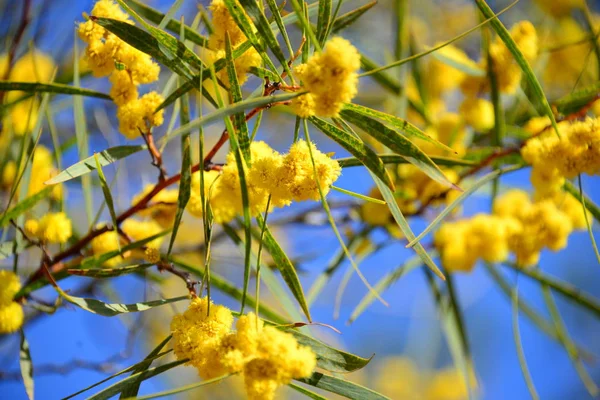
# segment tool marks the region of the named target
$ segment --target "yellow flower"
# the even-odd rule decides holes
[[[427,80],[428,92],[432,98],[439,98],[443,93],[450,91],[458,87],[467,76],[464,72],[454,67],[448,63],[443,62],[436,58],[431,57],[427,67]],[[446,59],[451,60],[460,65],[466,65],[476,69],[481,68],[473,61],[472,61],[464,51],[452,45],[448,45],[435,52]],[[437,42],[434,47],[440,44]]]
[[[387,205],[380,204],[369,201],[365,201],[361,207],[361,217],[364,222],[371,225],[378,226],[384,226],[390,223],[391,217],[391,213]],[[369,193],[369,197],[377,199],[382,200],[383,198],[380,191],[374,186]]]
[[[307,118],[313,116],[316,108],[316,105],[314,97],[311,93],[307,93],[293,99],[290,105],[292,108],[295,114],[302,118]]]
[[[153,264],[157,264],[160,260],[160,253],[159,249],[152,247],[148,247],[145,251],[144,258],[147,262]]]
[[[163,228],[170,228],[172,225],[176,216],[179,191],[176,189],[163,189],[151,199],[147,207],[137,213],[139,216],[152,218],[154,220]],[[145,186],[141,193],[135,196],[132,201],[132,205],[136,204],[149,193],[154,189],[154,185],[150,184]]]
[[[112,84],[110,95],[117,106],[121,106],[134,100],[137,100],[138,96],[137,87],[128,71],[124,70],[119,71],[115,70],[110,77],[110,81]]]
[[[192,298],[188,309],[182,314],[175,315],[171,323],[171,331],[173,335],[173,350],[178,360],[188,359],[187,364],[196,367],[201,377],[208,379],[223,375],[226,371],[220,363],[215,351],[220,348],[221,340],[229,333],[233,321],[233,317],[230,310],[220,305],[211,304],[209,313],[208,298]]]
[[[3,307],[9,305],[13,302],[13,298],[21,288],[21,285],[19,277],[11,271],[5,270],[0,270],[0,307]]]
[[[473,97],[466,97],[461,104],[459,108],[459,112],[467,124],[473,127],[476,131],[483,132],[490,130],[494,126],[495,122],[494,109],[493,104],[489,101],[484,99]]]
[[[142,221],[130,218],[121,223],[122,230],[134,241],[140,241],[160,233],[164,229],[154,220],[148,220]],[[158,249],[162,244],[165,236],[161,236],[145,244],[149,247]]]
[[[304,86],[311,94],[314,100],[314,111],[312,112],[307,108],[310,104],[310,99],[296,100],[294,109],[299,110],[305,115],[315,115],[325,117],[337,117],[344,104],[351,101],[357,93],[358,77],[357,71],[360,67],[360,55],[355,47],[348,41],[340,37],[334,37],[327,42],[323,51],[312,55],[305,64],[296,67],[294,71],[302,81]]]
[[[579,8],[584,5],[583,0],[554,0],[550,1],[546,0],[534,0],[535,3],[544,11],[556,17],[561,17],[568,16],[573,9]]]
[[[201,171],[193,173],[192,178],[190,196],[186,209],[191,215],[198,217],[202,217],[202,212],[203,210],[202,205],[201,188],[200,173],[204,173],[204,191],[205,199],[208,200],[215,182],[219,176],[219,172],[215,171],[199,172]]]
[[[91,245],[92,251],[95,256],[99,256],[109,252],[119,250],[120,238],[116,231],[108,231],[96,237],[91,241]],[[102,264],[107,267],[114,267],[122,262],[121,256],[116,256],[106,261]]]
[[[13,302],[8,305],[0,307],[0,334],[7,334],[15,332],[22,326],[24,319],[24,313],[21,305],[17,303]]]
[[[133,139],[139,137],[142,132],[146,133],[149,127],[161,126],[164,121],[164,109],[155,113],[156,108],[163,102],[162,96],[155,92],[151,92],[144,95],[139,99],[135,99],[128,102],[119,107],[117,111],[117,117],[119,121],[119,130],[129,139]]]
[[[50,243],[54,243],[65,244],[72,234],[72,226],[71,221],[64,212],[60,212],[56,213],[50,213],[46,214],[40,219],[37,234],[36,236],[45,242]]]

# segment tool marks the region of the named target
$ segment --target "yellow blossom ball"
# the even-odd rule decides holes
[[[156,264],[161,261],[160,260],[160,253],[159,249],[152,247],[148,247],[145,251],[144,258],[147,262],[152,264]]]
[[[124,233],[128,235],[133,241],[140,241],[161,233],[163,229],[160,224],[153,220],[146,220],[142,221],[130,218],[121,223],[121,227]],[[164,236],[161,236],[145,244],[149,247],[160,248],[164,240]]]
[[[0,270],[0,308],[11,304],[15,295],[21,289],[21,285],[19,277],[11,271],[5,270]]]
[[[546,0],[534,0],[535,3],[544,11],[556,17],[563,17],[568,16],[573,9],[582,7],[584,5],[583,0],[554,0],[550,1]]]
[[[177,210],[177,205],[179,193],[178,189],[163,189],[150,200],[147,207],[137,213],[139,216],[151,218],[164,228],[167,228],[171,227],[175,218]],[[154,185],[150,184],[145,186],[141,193],[135,196],[132,200],[132,205],[136,204],[154,189]]]
[[[46,214],[40,219],[38,232],[37,236],[42,240],[49,243],[57,243],[61,244],[66,243],[72,234],[72,222],[64,212],[59,212],[57,213],[50,213]]]
[[[316,106],[314,97],[310,92],[295,98],[291,100],[290,106],[296,115],[302,118],[307,118],[313,116],[315,112]]]
[[[191,185],[190,198],[186,206],[186,210],[192,215],[196,217],[202,217],[203,213],[201,190],[201,179],[200,174],[204,173],[204,195],[206,200],[209,200],[216,181],[219,177],[219,171],[201,171],[193,173]]]
[[[22,306],[17,303],[13,302],[8,305],[0,306],[0,334],[7,334],[15,332],[23,325],[24,318],[24,314]]]
[[[360,212],[361,218],[365,223],[376,226],[384,226],[390,223],[391,217],[391,213],[388,206],[383,204],[379,204],[369,201],[365,201],[361,206]],[[367,196],[381,200],[384,199],[380,191],[375,187],[371,189],[371,190]]]
[[[138,98],[138,94],[137,87],[128,71],[124,70],[119,71],[115,70],[110,76],[110,81],[112,85],[110,95],[117,106],[121,106]]]
[[[311,55],[306,64],[295,68],[295,72],[302,81],[306,89],[310,92],[314,99],[314,115],[325,117],[337,117],[344,104],[351,101],[357,93],[358,77],[357,71],[360,67],[360,55],[355,47],[348,41],[340,37],[334,37],[327,42],[322,52]],[[306,99],[303,113],[310,114],[306,107]]]
[[[469,398],[469,392],[465,380],[460,372],[454,368],[449,368],[437,372],[429,382],[424,399],[429,400],[464,400]]]
[[[120,238],[116,231],[108,231],[94,238],[91,242],[91,247],[92,251],[95,256],[99,256],[109,252],[119,250]],[[122,258],[120,256],[116,256],[106,261],[102,264],[107,267],[114,267],[122,262]]]
[[[484,99],[473,97],[468,97],[460,104],[459,112],[467,124],[473,127],[476,131],[483,132],[490,130],[494,126],[495,122],[494,109],[493,104],[489,101]]]
[[[427,84],[430,95],[435,98],[442,94],[458,87],[466,76],[464,72],[451,65],[453,63],[459,65],[466,65],[479,70],[479,66],[469,58],[467,54],[461,49],[452,45],[448,45],[436,51],[440,58],[430,57],[427,67]],[[439,59],[449,60],[449,62],[444,62]],[[440,44],[436,43],[434,47]]]

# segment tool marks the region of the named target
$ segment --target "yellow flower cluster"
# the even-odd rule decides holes
[[[498,36],[491,45],[489,50],[493,65],[493,70],[495,74],[500,93],[513,94],[517,89],[521,81],[522,73],[521,69],[514,59],[510,51]],[[536,60],[539,49],[538,36],[534,26],[530,21],[521,21],[514,25],[510,31],[511,36],[527,61],[531,63]],[[489,91],[489,81],[486,76],[469,76],[461,83],[461,88],[467,97],[473,97],[484,91]],[[487,70],[487,60],[483,59],[479,61],[480,69]]]
[[[72,234],[72,222],[64,212],[59,212],[57,213],[47,213],[39,220],[31,219],[25,222],[25,230],[27,234],[46,243],[54,243],[65,244]]]
[[[24,318],[24,313],[21,305],[13,301],[14,297],[21,288],[21,284],[18,276],[10,271],[4,270],[0,270],[0,334],[6,334],[15,332],[22,326]]]
[[[546,0],[534,0],[535,3],[544,11],[556,17],[563,17],[568,15],[572,10],[576,8],[580,8],[584,6],[583,0],[554,0],[550,1]]]
[[[481,132],[485,132],[489,130],[494,126],[495,122],[494,108],[492,103],[488,100],[473,96],[469,96],[464,99],[459,108],[459,112],[466,124],[470,125],[474,130]]]
[[[575,229],[585,229],[585,217],[581,206],[571,195],[564,193],[553,198],[532,202],[528,194],[520,190],[510,190],[496,200],[493,210],[493,215],[478,214],[469,219],[444,223],[435,234],[435,245],[441,255],[442,264],[450,272],[460,271],[470,272],[479,259],[489,262],[502,262],[508,259],[509,253],[513,253],[517,264],[522,267],[529,267],[536,264],[544,247],[557,252],[566,246],[569,234]]]
[[[532,165],[531,181],[536,191],[536,197],[550,197],[560,191],[566,179],[571,179],[582,173],[593,175],[600,175],[600,121],[596,118],[588,118],[582,121],[564,122],[559,124],[560,137],[552,130],[547,130],[540,135],[529,140],[521,150],[521,154],[526,162]]]
[[[131,241],[135,242],[140,241],[155,235],[163,231],[162,226],[154,220],[140,220],[129,218],[122,223],[121,228],[124,233]],[[123,259],[133,258],[140,259],[146,259],[151,262],[150,258],[155,261],[160,255],[159,249],[165,238],[161,236],[147,243],[145,250],[139,249],[125,252],[122,257],[118,256],[111,258],[103,264],[107,267],[113,267],[121,263]],[[101,255],[105,253],[115,251],[119,249],[119,245],[123,246],[127,244],[125,238],[121,237],[116,231],[112,230],[104,233],[94,238],[91,242],[92,253],[97,256]]]
[[[356,48],[348,41],[340,37],[334,37],[327,42],[323,51],[312,55],[307,62],[296,67],[294,71],[302,81],[303,87],[310,92],[293,100],[291,105],[297,115],[304,118],[314,115],[324,117],[337,117],[344,104],[351,101],[357,93],[358,77],[357,71],[360,67],[360,55]]]
[[[155,113],[155,109],[162,103],[163,99],[157,92],[150,92],[139,98],[138,85],[151,83],[159,79],[160,66],[153,62],[150,56],[134,48],[90,19],[85,22],[79,24],[78,33],[80,38],[87,43],[85,58],[94,75],[98,77],[109,75],[112,86],[110,94],[118,108],[117,115],[119,122],[119,129],[128,139],[134,139],[140,135],[140,130],[145,133],[150,127],[162,125],[164,119],[162,110]],[[93,16],[113,19],[133,24],[126,13],[121,10],[118,4],[111,0],[98,0],[91,12]]]
[[[250,400],[267,400],[274,399],[276,390],[280,386],[288,384],[292,379],[309,377],[316,366],[316,356],[310,348],[299,345],[294,337],[271,326],[267,326],[253,313],[241,316],[236,323],[236,331],[231,331],[233,317],[230,310],[220,305],[209,304],[208,298],[193,298],[189,307],[183,314],[175,316],[171,323],[174,353],[179,360],[188,359],[188,364],[195,367],[202,378],[207,379],[215,378],[230,373],[243,373],[247,395]]]
[[[233,49],[244,43],[247,39],[229,12],[228,8],[223,0],[213,0],[210,5],[209,8],[212,13],[212,22],[214,29],[209,38],[209,46],[212,51],[210,54],[211,61],[214,62],[225,57],[226,47],[226,35],[229,35],[231,45]],[[239,57],[235,59],[234,63],[239,84],[243,84],[247,79],[247,72],[251,67],[260,65],[262,61],[261,57],[254,47],[247,50]],[[224,82],[229,82],[227,68],[222,68],[217,75]],[[238,4],[238,9],[243,10],[242,6]]]
[[[311,143],[309,148],[307,141],[299,140],[291,146],[289,152],[283,155],[275,151],[265,142],[257,141],[251,143],[251,167],[246,167],[245,174],[249,198],[249,205],[253,216],[265,211],[270,194],[272,207],[281,207],[289,205],[293,201],[320,200],[319,188],[325,196],[334,182],[342,172],[338,162],[321,152]],[[205,191],[209,196],[210,204],[216,223],[227,222],[243,212],[239,172],[234,153],[229,153],[220,175],[213,172],[205,173]],[[193,177],[191,198],[187,208],[192,215],[201,217],[200,179],[198,175]],[[314,162],[314,170],[311,158],[311,151]]]
[[[444,223],[436,233],[434,239],[435,246],[440,253],[442,264],[448,272],[470,272],[474,267],[478,259],[482,259],[488,262],[500,262],[506,260],[509,254],[508,241],[512,226],[502,218],[496,216],[484,214],[478,214],[470,219]]]
[[[37,122],[38,116],[39,101],[34,96],[24,100],[18,100],[27,95],[25,92],[17,91],[6,92],[5,103],[8,104],[19,101],[11,107],[2,121],[2,137],[7,138],[7,133],[12,130],[14,135],[20,136],[31,131]],[[46,83],[50,81],[54,72],[55,66],[53,59],[48,55],[36,49],[32,49],[15,62],[8,76],[8,81],[21,82],[37,82]],[[8,68],[8,57],[5,53],[0,56],[0,80],[4,79]]]
[[[44,182],[58,174],[58,170],[54,167],[52,154],[49,149],[41,145],[37,145],[33,153],[31,178],[29,182],[27,196],[33,195],[41,191],[47,187]],[[15,161],[11,160],[7,162],[2,171],[1,180],[2,187],[6,189],[11,188],[17,177],[18,168]],[[63,186],[57,183],[50,192],[50,197],[55,200],[60,200],[63,196]],[[22,181],[20,185],[24,183]]]

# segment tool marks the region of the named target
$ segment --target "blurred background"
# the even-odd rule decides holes
[[[346,377],[395,398],[461,399],[464,395],[449,352],[425,274],[419,268],[408,273],[383,294],[390,307],[375,302],[350,325],[349,316],[368,291],[354,275],[338,301],[338,289],[349,264],[345,261],[310,307],[314,320],[337,327],[343,334],[339,335],[324,327],[311,327],[311,333],[332,345],[374,360],[364,369]],[[66,305],[52,315],[33,314],[24,329],[30,345],[35,372],[35,393],[37,399],[55,399],[67,396],[139,361],[168,334],[171,315],[184,309],[185,304],[177,303],[147,312],[106,318]],[[473,273],[456,275],[458,297],[463,311],[478,384],[477,395],[483,399],[530,398],[519,365],[513,334],[511,300],[495,285],[487,270],[479,265]],[[540,45],[546,60],[536,71],[550,100],[568,93],[577,85],[583,87],[592,83],[598,67],[590,53],[592,46],[581,13],[561,10],[557,0],[522,0],[500,18],[508,26],[525,18],[533,22],[540,36]],[[306,291],[339,251],[339,244],[316,203],[304,203],[277,210],[268,218],[297,267]],[[58,77],[68,77],[72,70],[75,26],[85,12],[91,12],[93,0],[32,0],[32,19],[19,53],[24,53],[30,45],[50,55],[58,66]],[[540,332],[528,318],[520,317],[522,343],[531,373],[541,399],[590,398],[563,346]],[[409,0],[410,22],[420,49],[452,38],[479,23],[474,2],[454,0]],[[587,231],[573,233],[566,249],[558,253],[543,252],[540,265],[545,272],[570,283],[593,296],[600,297],[600,272]],[[73,277],[63,281],[62,287],[107,300],[127,303],[186,294],[186,289],[180,280],[164,275],[160,281],[144,281],[131,275],[95,285],[89,278]],[[382,0],[341,34],[378,63],[385,64],[392,60],[395,26],[393,1]],[[573,340],[592,356],[586,365],[593,380],[600,385],[600,321],[591,314],[556,295],[558,305]],[[139,153],[105,169],[109,181],[117,176],[114,193],[117,210],[124,210],[144,185],[157,179],[147,153]],[[117,131],[114,104],[84,98],[91,151],[100,151],[127,141]],[[402,243],[388,240],[386,235],[372,235],[371,240],[382,248],[361,261],[361,269],[372,284],[414,255]],[[0,338],[0,399],[26,399],[26,393],[20,380],[18,335]],[[292,141],[295,118],[284,110],[275,109],[265,113],[257,138],[284,152]],[[225,239],[215,242],[213,270],[239,284],[243,273],[243,256]],[[178,237],[182,257],[200,266],[204,257],[196,248],[203,240],[200,220],[186,216]],[[51,114],[62,144],[74,136],[72,97],[56,95],[51,102]],[[0,2],[0,53],[6,52],[20,19],[23,0],[4,0]],[[356,102],[393,113],[394,97],[367,78],[361,79]],[[182,367],[144,383],[139,394],[147,394],[197,381],[195,370]],[[328,197],[345,234],[359,229],[360,225],[352,216],[355,199],[333,191]],[[67,185],[66,208],[80,234],[87,230],[80,183],[72,180]],[[366,195],[374,184],[364,168],[346,168],[336,185]],[[179,395],[183,398],[229,399],[239,383],[226,382]],[[519,278],[519,293],[543,315],[548,317],[539,285],[523,276]],[[466,216],[490,209],[489,188],[484,188],[467,200],[462,211]],[[528,170],[501,177],[501,188],[518,187],[530,190]],[[167,146],[165,157],[167,170],[174,173],[180,166],[179,146],[177,139]],[[456,43],[474,59],[479,58],[480,34],[476,32]],[[187,0],[176,15],[190,25],[200,4],[207,8],[208,2]],[[315,130],[311,135],[323,152],[335,152],[336,157],[349,156],[335,144]],[[600,179],[585,177],[583,183],[588,196],[600,202]],[[82,86],[108,93],[108,79],[83,78]],[[216,124],[207,128],[207,147],[216,141],[224,126]],[[162,91],[171,72],[162,67],[161,81],[142,89]],[[217,291],[213,293],[214,301],[237,309],[239,304]],[[62,168],[78,161],[74,146],[63,154]],[[596,28],[600,26],[600,3],[588,0]],[[419,233],[433,217],[411,219],[412,230]],[[260,299],[279,311],[278,299],[265,289]],[[166,13],[171,1],[148,0],[144,3]],[[32,252],[21,258],[22,265],[36,266],[40,255]],[[345,0],[342,13],[367,2],[362,0]],[[512,269],[497,270],[513,285],[517,277]],[[253,77],[243,87],[249,94],[262,83]],[[36,294],[52,302],[56,293],[50,287]],[[495,11],[509,5],[509,1],[487,1]],[[50,135],[44,132],[40,142],[51,148]],[[446,100],[448,109],[457,109],[451,93]],[[581,44],[559,51],[561,45],[581,41]],[[94,206],[101,204],[102,195],[98,187]],[[286,388],[280,396],[298,396]],[[292,40],[298,45],[298,32],[293,28]],[[288,218],[305,215],[291,223],[282,223]],[[160,138],[168,123],[155,132]],[[226,152],[221,151],[216,159],[223,160]],[[169,122],[171,107],[164,116]]]

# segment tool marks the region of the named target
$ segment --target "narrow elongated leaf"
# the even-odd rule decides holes
[[[142,361],[124,369],[110,376],[99,381],[64,398],[61,400],[68,400],[83,393],[96,387],[114,378],[132,371],[139,367],[141,365],[147,362],[147,359],[142,360]],[[168,350],[161,353],[156,354],[151,360],[155,360],[160,358],[172,352],[172,350]]]
[[[312,399],[319,400],[326,400],[328,399],[324,397],[301,386],[293,383],[289,383],[288,386],[300,393],[301,393],[307,397]]]
[[[309,321],[312,321],[309,309],[305,297],[304,292],[295,268],[267,226],[265,228],[263,239],[263,245],[272,257],[275,264],[281,275]],[[264,225],[264,220],[261,215],[256,217],[260,227]]]
[[[133,265],[117,268],[104,268],[100,269],[96,268],[78,269],[68,269],[67,272],[72,275],[94,278],[96,279],[101,278],[109,278],[140,272],[154,265],[152,264],[147,263],[143,264],[139,264]]]
[[[283,37],[287,47],[288,52],[290,56],[294,53],[285,25],[284,21],[281,14],[280,10],[275,0],[265,0],[271,12],[273,20]]]
[[[466,60],[456,56],[453,52],[447,52],[441,51],[435,51],[430,54],[439,61],[449,66],[470,76],[475,76],[482,77],[486,75],[485,69],[483,69],[476,63],[470,59]]]
[[[445,157],[436,157],[434,156],[430,158],[436,165],[441,166],[475,166],[478,164],[472,160],[457,159]],[[385,164],[405,164],[409,162],[402,156],[386,154],[377,154],[378,158]],[[340,158],[336,159],[342,168],[356,167],[364,165],[359,159],[352,157],[345,158]]]
[[[170,140],[183,134],[191,131],[200,127],[208,125],[241,111],[265,106],[269,104],[287,101],[292,99],[304,93],[305,92],[298,92],[294,93],[287,93],[278,95],[264,96],[256,98],[252,98],[219,109],[200,118],[198,118],[183,126],[173,131],[167,139]]]
[[[534,96],[533,100],[534,104],[538,104],[541,108],[544,114],[548,116],[552,123],[554,129],[559,135],[558,127],[553,112],[542,88],[532,69],[515,42],[511,37],[510,33],[498,18],[494,18],[494,13],[485,0],[474,0],[485,18],[491,19],[490,23],[492,27],[507,47],[520,67],[532,90]]]
[[[250,162],[250,140],[248,128],[244,113],[243,111],[233,114],[233,126],[236,132],[231,134],[235,134],[241,151],[245,161],[249,166]],[[226,39],[226,53],[227,69],[230,86],[230,94],[232,99],[232,103],[238,103],[243,100],[241,88],[237,76],[233,55],[233,51],[228,33]]]
[[[359,162],[370,170],[374,174],[378,177],[389,187],[394,190],[394,184],[387,172],[384,164],[374,151],[363,142],[331,124],[317,117],[312,117],[308,120],[326,135],[336,142],[349,152],[354,155]]]
[[[234,284],[222,276],[212,270],[210,273],[211,284],[211,288],[215,288],[223,293],[236,300],[240,301],[242,297],[242,291]],[[259,313],[265,318],[278,324],[288,324],[291,322],[278,313],[263,304],[259,304]],[[198,268],[175,258],[169,259],[178,267],[199,277],[203,277],[203,268]],[[254,308],[257,305],[255,299],[251,296],[247,294],[247,302],[250,307]]]
[[[168,10],[167,14],[163,17],[158,26],[158,29],[163,30],[165,29],[167,25],[173,18],[175,14],[181,6],[183,2],[183,0],[175,0]]]
[[[443,220],[447,216],[459,206],[473,193],[484,185],[495,179],[503,174],[510,172],[513,172],[523,167],[517,166],[515,167],[510,167],[503,169],[496,170],[486,175],[480,179],[468,189],[462,193],[437,216],[419,235],[408,243],[405,247],[412,247],[422,239],[426,235],[438,226]]]
[[[570,115],[578,112],[588,106],[600,96],[600,81],[590,86],[567,95],[554,102],[554,106],[559,113],[563,115]]]
[[[146,400],[164,397],[172,396],[176,394],[181,393],[205,386],[220,382],[231,376],[235,374],[226,374],[215,378],[209,379],[172,389],[150,394],[141,396],[137,396],[128,398],[128,400]]]
[[[29,345],[25,337],[24,331],[21,328],[20,333],[20,354],[19,361],[21,374],[25,388],[26,393],[29,399],[30,400],[34,400],[34,390],[33,369],[33,365]]]
[[[571,182],[567,181],[564,185],[564,189],[569,193],[575,197],[580,203],[583,201],[586,208],[594,218],[598,222],[600,222],[600,207],[594,203],[591,199],[585,196],[582,196],[578,188],[574,186]]]
[[[194,53],[189,50],[184,44],[173,37],[165,33],[161,36],[164,41],[160,42],[156,37],[142,29],[128,23],[107,18],[90,17],[97,23],[127,43],[139,50],[149,55],[179,75],[190,81],[195,77],[188,65],[192,65],[196,68],[200,68],[201,62]]]
[[[114,226],[118,226],[117,220],[117,216],[115,211],[114,204],[112,196],[109,185],[103,172],[97,153],[93,155],[95,161],[98,172],[98,176],[100,181],[102,191],[104,196],[105,202],[109,211],[113,225]],[[120,242],[117,242],[119,249],[120,251]]]
[[[122,0],[138,14],[153,23],[158,24],[165,19],[165,15],[140,1],[136,0]],[[185,25],[183,25],[186,40],[189,40],[195,44],[204,47],[208,46],[208,38],[205,37],[197,33],[197,31]],[[170,19],[165,26],[168,30],[178,34],[181,30],[181,23],[174,19]]]
[[[59,289],[58,289],[61,296],[71,303],[83,309],[92,313],[104,316],[109,317],[125,313],[136,312],[142,312],[152,308],[168,304],[189,299],[189,296],[182,296],[174,298],[157,300],[130,304],[106,303],[96,299],[71,296]]]
[[[377,283],[374,287],[378,293],[383,293],[402,277],[411,271],[423,265],[423,262],[420,256],[414,256],[400,266],[389,272],[382,278]],[[361,300],[359,304],[355,307],[347,323],[352,323],[374,302],[375,298],[369,291]],[[435,257],[435,254],[430,254],[431,258]]]
[[[318,4],[319,6],[318,10],[317,27],[317,31],[316,35],[322,47],[323,46],[326,38],[326,33],[328,32],[329,28],[330,21],[332,9],[332,0],[319,0]]]
[[[188,360],[178,360],[180,361],[175,361],[134,374],[110,386],[88,398],[88,400],[106,400],[120,393],[131,385],[139,385],[139,383],[151,378],[185,363]]]
[[[365,13],[378,3],[374,0],[349,12],[338,17],[333,23],[331,32],[334,34],[347,27],[353,23]]]
[[[427,155],[409,140],[394,130],[389,128],[382,123],[350,109],[345,109],[340,113],[346,120],[359,127],[365,132],[397,154],[403,156],[412,164],[421,170],[431,178],[438,182],[450,187],[455,187]]]
[[[334,373],[349,373],[364,368],[370,362],[372,358],[365,358],[333,348],[318,340],[312,338],[299,332],[295,329],[285,328],[284,331],[290,333],[295,337],[299,344],[310,347],[317,356],[317,365],[318,367]]]
[[[344,108],[366,116],[381,120],[389,124],[400,132],[410,137],[418,139],[434,145],[439,148],[450,153],[456,153],[453,149],[431,137],[415,126],[406,120],[390,114],[356,104],[349,103],[344,106]]]
[[[90,156],[72,165],[44,183],[48,185],[52,185],[64,182],[86,174],[96,169],[96,165],[95,156]],[[111,164],[114,162],[122,159],[146,149],[146,145],[126,145],[124,146],[116,146],[105,150],[97,154],[99,164],[103,167]]]
[[[380,400],[389,399],[389,398],[372,390],[349,381],[320,373],[316,371],[310,378],[302,379],[298,379],[298,381],[332,393],[335,393],[350,399],[373,400]]]
[[[568,283],[563,282],[540,271],[535,269],[520,268],[513,264],[507,263],[502,264],[517,270],[524,275],[541,283],[551,288],[564,297],[585,309],[600,317],[600,301],[576,287]]]
[[[254,19],[254,23],[261,39],[264,40],[269,48],[286,71],[291,74],[288,67],[286,58],[272,30],[268,20],[264,13],[255,0],[239,0],[240,4],[244,7],[245,11]]]
[[[0,91],[21,91],[31,93],[48,93],[63,94],[76,95],[99,98],[107,100],[112,100],[110,95],[88,89],[56,83],[38,83],[26,82],[4,81],[0,81]]]
[[[142,372],[148,370],[155,358],[160,352],[165,345],[171,340],[172,336],[171,334],[160,343],[145,357],[143,361],[135,366],[133,370],[131,376]],[[126,387],[121,393],[120,399],[124,399],[130,397],[134,397],[138,395],[139,388],[141,384],[142,380],[140,378],[139,382],[134,382]]]
[[[40,201],[47,198],[52,188],[48,187],[41,190],[41,191],[26,198],[22,201],[18,203],[13,207],[9,209],[4,213],[0,219],[0,227],[3,227],[8,224],[10,220],[15,219],[23,213],[31,209]]]

